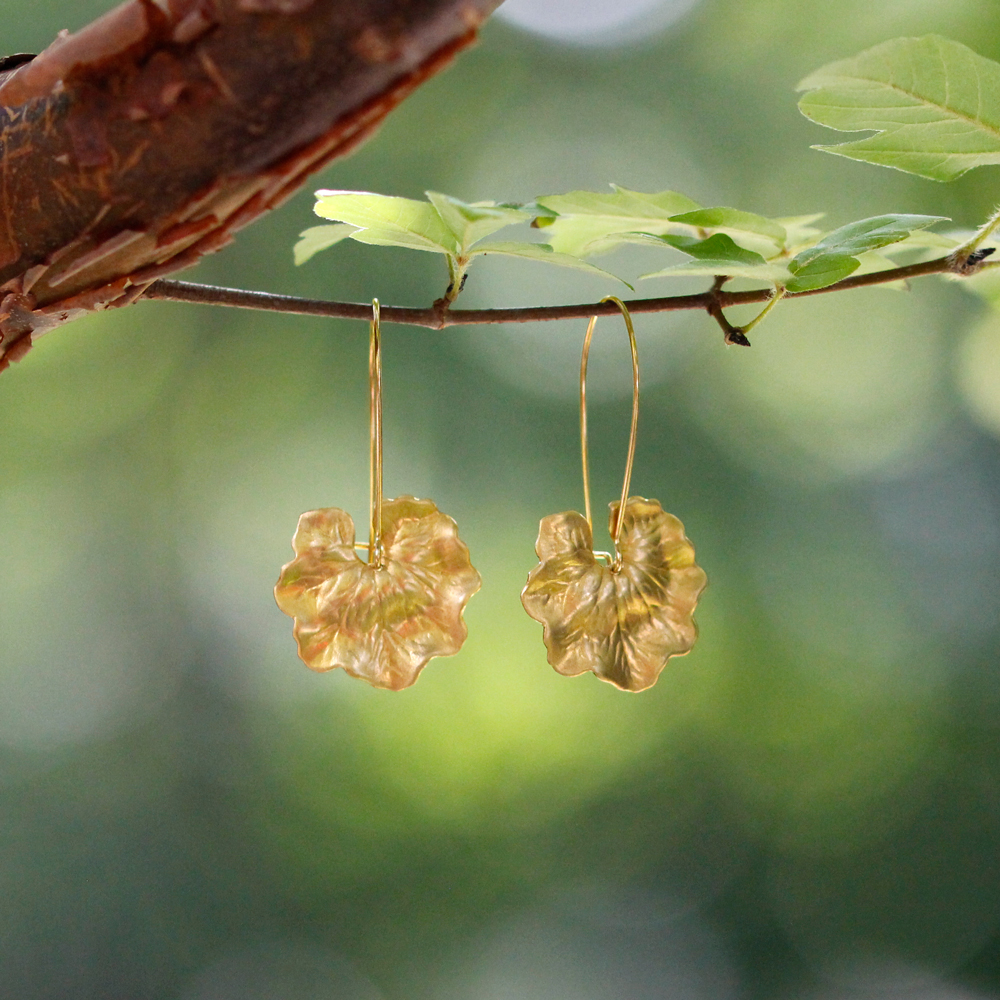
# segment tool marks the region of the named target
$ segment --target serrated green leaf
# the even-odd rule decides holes
[[[473,244],[505,227],[530,219],[531,215],[518,208],[497,205],[491,201],[471,204],[437,192],[427,191],[427,197],[455,238],[461,253],[465,254]]]
[[[756,242],[760,242],[758,238],[763,238],[768,249],[773,246],[772,253],[780,250],[785,246],[786,232],[783,226],[776,221],[753,213],[727,207],[715,207],[696,210],[672,216],[671,221],[711,232],[720,232],[729,235],[742,245],[748,236]]]
[[[1000,64],[979,55],[962,44],[931,34],[920,38],[900,38],[886,42],[849,59],[834,62],[807,76],[796,89],[810,91],[798,104],[803,114],[819,123],[844,132],[874,130],[876,135],[833,146],[813,147],[832,153],[913,173],[933,180],[950,181],[976,166],[1000,163]]]
[[[614,238],[619,233],[635,231],[665,233],[676,227],[670,221],[671,216],[698,209],[697,203],[677,192],[640,193],[613,185],[610,193],[576,191],[563,195],[542,196],[535,200],[547,211],[557,213],[558,217],[551,221],[540,217],[535,224],[547,227],[549,241],[556,251],[578,257],[591,256],[617,248],[622,241]]]
[[[717,233],[705,239],[668,235],[655,238],[658,243],[668,245],[685,253],[695,259],[641,276],[645,278],[698,274],[722,275],[772,281],[783,281],[790,274],[784,265],[769,262],[761,255],[737,245],[729,235]]]
[[[577,257],[556,251],[548,244],[505,242],[477,245],[471,252],[470,256],[496,254],[538,261],[583,271],[604,277],[610,277],[621,282],[631,289],[632,285],[610,272],[595,266]]]
[[[355,226],[339,223],[331,225],[323,225],[309,228],[300,233],[300,239],[295,245],[293,250],[296,267],[303,264],[319,252],[333,246],[349,237],[357,230]]]
[[[363,243],[382,246],[396,246],[454,255],[459,252],[459,245],[455,235],[445,223],[433,205],[412,199],[362,192],[321,190],[316,192],[317,202],[314,211],[318,216],[358,227],[350,238]]]
[[[944,217],[904,214],[889,214],[857,221],[838,228],[825,236],[815,245],[802,251],[794,257],[794,262],[801,267],[824,255],[853,256],[890,245],[904,240],[913,232],[927,228],[939,222],[948,220]]]
[[[566,194],[541,196],[536,199],[537,204],[560,216],[569,215],[587,215],[613,219],[644,219],[648,218],[667,220],[673,215],[698,209],[700,205],[678,192],[670,191],[647,193],[637,192],[612,184],[612,192],[573,191]]]
[[[793,277],[786,287],[789,292],[805,291],[828,286],[850,275],[860,267],[859,256],[904,241],[914,232],[946,220],[942,217],[920,215],[890,214],[857,221],[838,228],[825,236],[813,246],[799,252],[787,265]]]
[[[846,255],[827,254],[801,265],[796,264],[794,260],[788,264],[792,276],[785,286],[787,291],[792,293],[827,287],[849,276],[861,266],[857,257]]]
[[[700,260],[728,260],[739,264],[756,266],[767,262],[763,256],[740,246],[727,234],[717,233],[705,239],[675,235],[667,235],[660,238],[662,242]]]

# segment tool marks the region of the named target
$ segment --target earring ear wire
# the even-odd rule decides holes
[[[376,297],[372,302],[372,318],[369,325],[369,408],[370,440],[370,527],[368,542],[355,542],[355,549],[367,551],[368,564],[381,569],[384,559],[381,541],[383,494],[382,376],[381,357],[380,302]]]
[[[368,563],[381,569],[384,555],[381,544],[383,488],[382,411],[382,378],[381,355],[380,306],[377,297],[372,303],[373,314],[370,323],[369,369],[370,425],[370,533],[368,547]]]
[[[629,491],[636,445],[640,394],[640,379],[637,346],[634,328],[630,313],[624,302],[615,296],[606,296],[601,302],[614,302],[622,313],[629,340],[633,377],[632,412],[626,463],[622,491],[612,533],[613,553],[595,552],[595,556],[607,558],[610,564],[616,567],[620,566],[618,546],[622,522]],[[580,382],[580,425],[582,470],[586,520],[592,531],[593,527],[590,489],[586,390],[590,347],[598,316],[591,316],[585,335],[581,359]]]

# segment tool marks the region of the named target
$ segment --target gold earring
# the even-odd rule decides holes
[[[633,408],[625,474],[620,502],[610,504],[609,531],[614,545],[611,553],[593,551],[587,436],[586,385],[589,350],[597,316],[591,317],[584,340],[580,381],[581,447],[586,517],[572,510],[542,518],[535,550],[541,562],[531,572],[520,597],[527,614],[544,625],[543,636],[550,664],[560,673],[571,677],[588,671],[623,690],[636,692],[652,687],[669,658],[689,652],[698,636],[692,615],[707,578],[694,561],[694,550],[679,519],[664,511],[658,501],[628,496],[637,432],[639,397],[639,370],[635,334],[629,311],[622,301],[612,296],[602,300],[614,302],[622,313],[630,343],[633,372]]]
[[[370,431],[370,531],[368,543],[356,544],[354,521],[344,509],[328,508],[307,512],[300,517],[292,545],[297,557],[284,566],[273,593],[280,609],[295,620],[294,633],[300,657],[312,670],[323,671],[339,668],[378,687],[398,690],[413,684],[430,658],[457,654],[468,633],[461,612],[482,581],[471,564],[467,547],[458,538],[456,523],[430,501],[404,496],[382,502],[382,432],[381,345],[378,300],[374,300],[370,332],[369,377]],[[357,549],[367,549],[367,562],[356,556]]]

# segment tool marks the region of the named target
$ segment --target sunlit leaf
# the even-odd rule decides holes
[[[682,251],[694,259],[641,276],[647,278],[689,275],[722,275],[757,279],[767,281],[783,281],[790,274],[784,264],[769,262],[761,255],[738,245],[727,234],[717,233],[705,239],[682,236],[668,236],[649,238],[662,245],[666,245]]]
[[[873,130],[878,134],[838,145],[813,147],[840,155],[903,170],[931,179],[949,181],[980,165],[1000,163],[1000,65],[953,41],[932,35],[919,38],[901,38],[885,42],[852,58],[830,63],[802,80],[797,89],[811,91],[798,102],[802,113],[816,122],[846,132]]]
[[[779,222],[753,213],[727,207],[715,207],[700,209],[672,216],[671,221],[682,224],[692,226],[710,233],[724,233],[732,237],[739,245],[744,245],[748,238],[755,243],[759,243],[762,237],[766,246],[773,253],[778,251],[785,245],[786,231]]]
[[[303,264],[319,252],[333,246],[347,238],[357,231],[357,227],[341,223],[329,225],[324,225],[308,228],[300,234],[300,238],[294,247],[294,261],[297,266]]]
[[[501,229],[511,225],[529,220],[532,216],[519,208],[497,205],[491,202],[485,202],[470,204],[437,192],[427,191],[427,197],[454,236],[463,254],[475,243]]]
[[[470,256],[494,254],[539,261],[583,271],[604,277],[611,277],[632,289],[632,285],[610,272],[595,266],[573,255],[557,252],[548,244],[521,243],[515,242],[501,242],[478,245],[470,252]]]
[[[536,202],[549,212],[557,212],[558,218],[537,218],[535,224],[547,228],[547,238],[555,250],[580,257],[594,255],[616,249],[623,241],[615,238],[617,234],[640,231],[658,234],[669,232],[677,228],[670,220],[672,216],[698,209],[698,204],[681,194],[671,191],[648,194],[633,191],[613,185],[610,193],[577,191],[566,194],[539,197]]]
[[[362,192],[320,190],[316,192],[317,202],[314,211],[319,216],[357,227],[359,231],[351,234],[351,238],[362,243],[383,246],[396,246],[448,254],[458,254],[459,245],[455,235],[442,219],[435,207],[429,203],[405,198]]]
[[[628,219],[645,218],[665,220],[680,213],[696,210],[701,206],[684,195],[673,191],[650,193],[637,192],[612,184],[612,192],[576,191],[561,195],[540,196],[536,200],[538,204],[560,216],[569,215],[587,215],[613,219]]]

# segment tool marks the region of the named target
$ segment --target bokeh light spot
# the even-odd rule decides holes
[[[620,0],[612,4],[603,0],[547,0],[541,3],[536,0],[508,0],[497,12],[498,17],[523,29],[558,42],[594,46],[621,45],[664,30],[695,6],[698,0]]]

